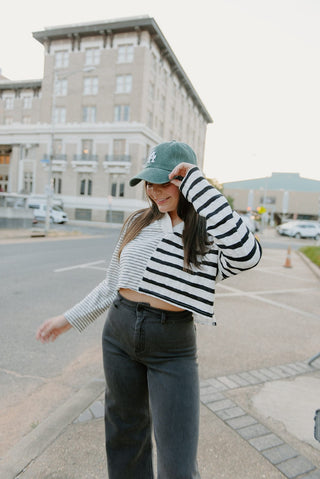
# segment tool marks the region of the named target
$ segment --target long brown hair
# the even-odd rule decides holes
[[[180,191],[180,195],[177,210],[177,214],[184,222],[184,227],[182,237],[184,252],[184,267],[187,268],[192,265],[199,267],[201,263],[199,256],[203,256],[208,250],[211,243],[206,230],[206,223],[205,218],[201,217],[195,210],[192,204],[185,199]],[[148,199],[151,202],[150,207],[134,212],[126,221],[123,226],[123,230],[126,229],[119,251],[119,258],[124,247],[137,236],[142,230],[153,222],[163,217],[165,214],[160,212],[155,202],[149,196]]]

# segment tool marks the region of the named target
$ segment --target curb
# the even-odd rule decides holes
[[[105,379],[101,376],[91,381],[76,393],[39,425],[16,444],[1,461],[0,474],[0,479],[14,479],[25,470],[28,466],[32,462],[44,452],[62,433],[95,399],[100,396],[105,389]]]
[[[320,268],[316,265],[305,255],[301,252],[297,250],[296,249],[296,253],[305,263],[312,271],[319,280],[320,280]]]

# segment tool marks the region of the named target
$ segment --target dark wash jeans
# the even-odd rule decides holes
[[[195,329],[192,314],[186,311],[180,312],[170,312],[150,307],[147,303],[132,302],[118,295],[108,313],[103,333],[103,354],[106,383],[105,412],[106,445],[109,479],[153,479],[152,454],[152,425],[156,442],[158,479],[200,479],[196,460],[198,440],[199,418],[199,385]]]

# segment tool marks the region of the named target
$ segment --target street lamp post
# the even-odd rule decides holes
[[[58,77],[56,72],[54,72],[53,91],[52,100],[51,123],[50,146],[48,166],[48,182],[46,186],[46,206],[45,229],[45,234],[48,234],[50,227],[50,213],[52,201],[52,193],[53,195],[52,186],[52,166],[54,155],[54,141],[55,119],[55,107],[56,99],[57,85]]]

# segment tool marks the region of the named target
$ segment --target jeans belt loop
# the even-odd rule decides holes
[[[163,310],[161,313],[161,324],[165,324],[166,320],[166,314]]]

